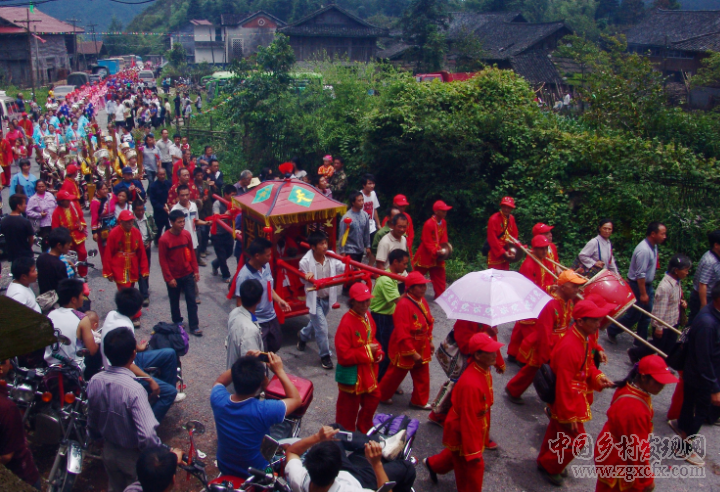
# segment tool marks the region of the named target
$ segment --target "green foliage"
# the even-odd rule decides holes
[[[169,65],[179,72],[182,73],[185,69],[187,65],[187,54],[184,48],[181,43],[175,43],[172,48],[173,49],[167,51],[165,55],[168,61]]]
[[[464,27],[459,35],[457,40],[453,43],[453,48],[455,52],[455,71],[460,72],[472,72],[484,67],[483,60],[484,52],[481,41]]]
[[[564,20],[569,27],[577,34],[592,39],[597,39],[599,35],[599,31],[595,21],[597,6],[597,0],[556,0],[550,3],[544,17],[544,21],[549,21]]]
[[[617,12],[617,22],[622,25],[626,25],[637,24],[642,18],[645,12],[645,4],[644,0],[623,0]]]
[[[716,87],[720,86],[720,53],[716,52],[708,52],[706,58],[702,59],[702,67],[698,70],[696,75],[691,80],[692,86],[697,87],[703,86]]]
[[[415,60],[417,71],[436,71],[442,67],[444,56],[447,51],[447,44],[444,32],[448,25],[449,7],[449,0],[413,0],[405,11],[402,19],[403,37],[414,49],[410,56]]]

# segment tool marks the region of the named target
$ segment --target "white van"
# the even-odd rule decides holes
[[[144,83],[146,87],[152,89],[156,88],[156,80],[153,71],[149,70],[141,70],[138,75],[139,80]]]
[[[1,133],[0,138],[4,137],[8,130],[8,124],[11,119],[19,119],[21,115],[17,110],[15,99],[7,95],[5,91],[0,91],[0,115]]]

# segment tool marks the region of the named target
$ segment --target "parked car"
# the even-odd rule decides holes
[[[76,87],[73,85],[60,85],[62,86],[57,86],[53,88],[54,98],[58,101],[63,101],[68,94],[74,91]]]
[[[67,76],[67,85],[71,85],[76,87],[80,87],[89,83],[90,79],[87,73],[83,72],[74,72]]]
[[[90,75],[89,76],[90,82],[93,83],[102,81],[103,77],[99,74],[92,74]]]
[[[156,81],[155,76],[153,71],[149,70],[141,70],[138,75],[139,80],[145,84],[148,88],[152,89],[156,88]]]

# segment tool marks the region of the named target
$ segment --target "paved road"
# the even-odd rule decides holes
[[[208,462],[212,463],[217,444],[209,397],[212,384],[225,367],[224,341],[227,328],[227,316],[236,303],[225,298],[227,287],[218,277],[212,277],[209,266],[201,268],[199,317],[204,336],[200,338],[191,337],[189,352],[183,359],[187,399],[171,408],[159,429],[162,440],[172,446],[187,447],[186,436],[180,426],[191,418],[206,423],[208,432],[198,440],[198,447],[208,454]],[[492,412],[491,436],[499,445],[498,450],[485,452],[486,468],[484,490],[489,491],[548,491],[556,489],[543,481],[536,470],[535,461],[547,423],[541,403],[532,389],[526,395],[524,407],[513,405],[505,398],[503,387],[519,368],[510,364],[505,375],[494,374],[495,402]],[[333,372],[321,369],[316,344],[309,343],[304,354],[296,350],[297,333],[307,321],[307,316],[290,320],[283,328],[284,342],[280,354],[285,362],[288,372],[312,380],[315,386],[315,398],[303,422],[302,437],[314,432],[322,425],[334,422],[337,390]],[[702,490],[720,490],[719,428],[708,425],[701,430],[707,440],[705,478],[657,479],[658,490],[679,491]],[[421,421],[413,452],[420,459],[441,450],[442,429],[426,422],[426,412],[408,409],[409,395],[412,387],[409,378],[402,385],[406,395],[397,397],[393,406],[380,406],[379,411],[397,414],[404,413]],[[142,326],[137,331],[138,339],[149,339],[152,327],[158,322],[171,320],[167,294],[157,259],[157,248],[153,245],[150,282],[150,306],[143,309]],[[89,273],[93,307],[103,318],[112,307],[116,286],[103,279],[98,269]],[[613,380],[622,379],[630,369],[625,352],[631,345],[626,335],[617,346],[604,344],[611,362],[603,369]],[[654,401],[656,434],[668,437],[672,435],[665,418],[673,388],[668,386]],[[604,423],[612,392],[606,391],[596,396],[593,408],[594,419],[585,426],[588,433],[596,437]],[[78,490],[106,490],[104,472],[99,462],[89,462]],[[420,463],[415,489],[420,492],[456,490],[452,474],[440,478],[440,483],[434,486],[430,481]],[[453,326],[436,303],[429,302],[435,319],[435,340],[442,340]],[[568,478],[564,489],[574,491],[594,490],[594,479]],[[438,364],[434,361],[431,365],[431,396],[435,395],[445,378]],[[34,449],[43,472],[47,474],[54,449]],[[327,318],[332,335],[346,309],[343,298],[340,309],[332,310]],[[503,325],[499,331],[499,340],[508,344],[512,325]],[[179,479],[179,490],[200,490],[199,484]],[[681,461],[667,460],[663,464],[672,467],[685,464]],[[88,238],[88,248],[95,247],[92,238]],[[215,256],[210,246],[208,262]],[[7,189],[3,191],[7,212]],[[428,291],[428,301],[432,298],[431,287]],[[593,463],[576,460],[576,464]]]

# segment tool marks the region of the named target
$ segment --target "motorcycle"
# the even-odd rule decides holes
[[[70,492],[78,475],[81,473],[83,456],[88,448],[90,440],[87,428],[88,401],[86,391],[86,383],[83,378],[81,369],[76,363],[60,354],[55,353],[54,357],[62,362],[48,366],[31,369],[21,367],[16,357],[12,362],[14,370],[14,379],[8,384],[9,396],[23,413],[23,421],[33,432],[33,441],[38,444],[59,446],[48,479],[50,492]],[[71,341],[56,331],[57,341],[52,347],[54,351],[59,350],[59,344],[69,345]],[[83,357],[89,353],[86,349],[79,349],[77,355]]]
[[[258,492],[263,491],[292,492],[284,478],[273,473],[268,473],[251,467],[247,469],[250,477],[246,479],[230,476],[221,476],[209,482],[205,469],[206,465],[200,458],[206,456],[195,448],[194,434],[203,434],[205,430],[205,425],[198,421],[188,421],[183,428],[188,432],[190,447],[187,455],[183,455],[183,462],[178,466],[199,481],[207,492],[224,492],[247,491]],[[279,449],[278,442],[266,435],[261,446],[261,454],[271,463],[271,467],[280,461],[284,461],[284,456],[274,463],[273,458],[277,456]]]
[[[71,266],[75,272],[75,278],[83,282],[83,292],[85,299],[81,312],[86,312],[91,310],[91,302],[90,295],[91,293],[89,285],[87,281],[87,277],[81,277],[78,273],[78,267],[85,266],[92,269],[96,268],[94,264],[87,261],[78,261],[77,253],[74,251],[69,251],[66,255],[67,259],[71,262]],[[92,249],[87,252],[88,258],[92,258],[98,255],[98,251],[96,249]]]

